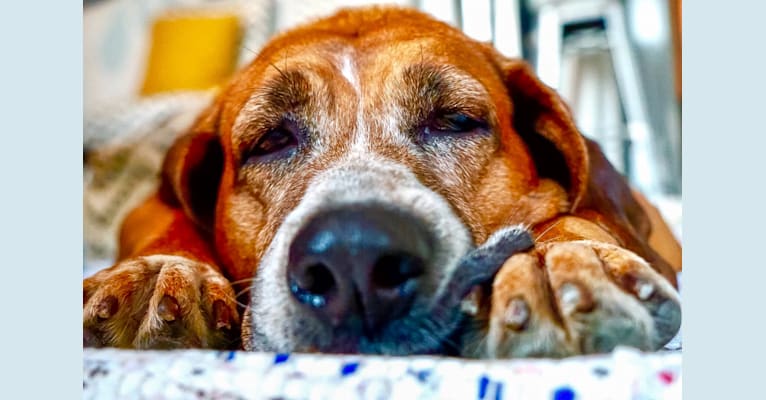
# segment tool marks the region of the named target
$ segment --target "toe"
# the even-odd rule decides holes
[[[681,320],[681,306],[677,291],[667,280],[642,259],[633,253],[614,246],[604,245],[595,245],[594,249],[603,261],[604,269],[611,279],[616,285],[639,301],[652,317],[654,324],[654,330],[652,340],[652,347],[656,349],[660,348],[675,336],[680,328]]]
[[[646,350],[650,348],[650,339],[653,334],[652,320],[647,311],[638,300],[616,286],[604,270],[601,259],[589,243],[575,242],[567,242],[550,247],[545,257],[548,274],[560,314],[572,342],[584,353],[600,353],[610,351],[619,344],[630,346]],[[637,286],[639,292],[648,288]]]
[[[555,312],[551,306],[552,302],[544,274],[538,262],[537,254],[516,254],[506,262],[496,276],[493,285],[490,320],[486,346],[488,356],[497,358],[514,357],[559,357],[572,354],[573,350],[566,340],[566,334]]]

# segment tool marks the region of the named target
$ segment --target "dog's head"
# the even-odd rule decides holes
[[[415,11],[390,7],[346,11],[277,36],[228,86],[187,136],[177,140],[165,163],[165,180],[188,215],[213,235],[218,252],[233,280],[255,276],[246,318],[246,348],[287,351],[365,352],[395,354],[441,351],[457,325],[453,315],[433,315],[423,311],[447,289],[461,257],[501,227],[517,224],[533,225],[572,208],[584,194],[588,152],[559,96],[538,81],[524,63],[502,57],[491,46],[469,39],[458,30]]]

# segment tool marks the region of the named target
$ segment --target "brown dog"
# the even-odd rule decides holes
[[[459,352],[479,356],[551,356],[607,351],[619,343],[654,350],[669,340],[681,325],[674,270],[664,259],[678,259],[676,242],[666,242],[663,256],[650,246],[653,225],[640,203],[598,148],[578,132],[562,99],[535,78],[525,63],[504,58],[488,45],[471,40],[457,30],[416,11],[394,8],[370,8],[346,11],[277,36],[230,83],[188,133],[177,140],[165,159],[160,190],[124,220],[118,264],[84,281],[84,339],[87,345],[129,347],[236,347],[240,326],[244,348],[253,350],[348,352],[396,354]],[[238,309],[233,287],[249,289],[247,309]],[[522,227],[534,236],[533,245]]]

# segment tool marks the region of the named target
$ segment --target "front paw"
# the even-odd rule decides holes
[[[640,257],[629,251],[614,245],[593,241],[573,241],[537,245],[532,252],[515,255],[507,260],[494,279],[486,353],[492,357],[515,357],[546,356],[559,357],[577,354],[608,352],[618,345],[627,345],[643,350],[658,350],[677,333],[681,322],[681,311],[678,293],[667,280],[656,272]]]
[[[182,257],[161,255],[155,255],[126,260],[83,281],[83,334],[84,346],[93,347],[110,346],[128,348],[235,348],[238,341],[239,319],[233,290],[227,279],[209,265]]]

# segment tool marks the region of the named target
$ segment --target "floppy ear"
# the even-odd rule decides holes
[[[581,209],[593,209],[606,214],[622,223],[629,225],[642,237],[648,237],[648,221],[633,197],[627,181],[616,171],[603,154],[598,144],[586,138],[578,131],[568,108],[559,95],[552,89],[541,82],[526,62],[495,56],[499,58],[509,97],[512,101],[512,122],[516,131],[528,147],[540,176],[554,179],[563,185],[569,193],[571,207],[570,212],[577,212]]]
[[[575,125],[568,107],[554,90],[539,81],[530,67],[523,61],[507,59],[496,54],[512,105],[512,122],[516,131],[527,145],[540,176],[554,179],[567,189],[571,205],[570,212],[597,223],[618,239],[624,247],[637,253],[671,281],[675,283],[675,274],[671,266],[649,246],[648,241],[652,228],[649,217],[636,199],[627,181],[608,161],[597,143],[582,136]]]
[[[572,211],[576,208],[582,199],[587,189],[589,170],[588,151],[583,137],[577,129],[568,108],[556,92],[541,82],[535,75],[529,65],[522,61],[496,56],[500,61],[500,66],[508,93],[512,103],[512,124],[527,146],[540,176],[556,180],[568,191]]]
[[[211,231],[213,226],[217,194],[222,173],[224,159],[218,131],[218,124],[220,113],[220,102],[217,101],[202,113],[187,133],[177,138],[169,150],[163,163],[160,190],[160,194],[165,201],[171,204],[180,206],[188,217],[199,227],[207,231]]]

